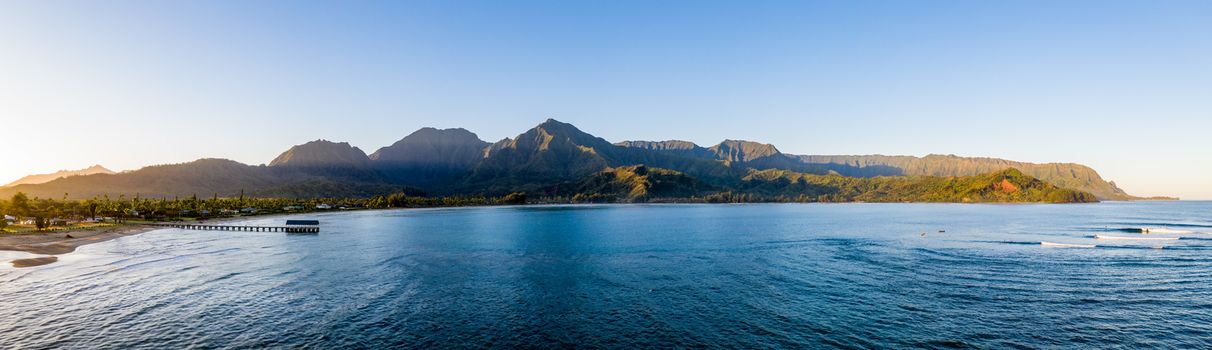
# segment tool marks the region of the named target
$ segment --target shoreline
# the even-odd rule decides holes
[[[59,255],[71,253],[81,246],[108,241],[117,238],[136,235],[156,230],[169,228],[138,223],[133,223],[96,229],[50,233],[0,234],[0,251],[23,252],[42,256],[10,260],[13,267],[19,268],[45,265],[56,262]],[[545,203],[514,205],[478,205],[435,207],[410,207],[354,210],[361,211],[431,210],[468,208],[503,207],[586,206],[609,205],[709,205],[776,204],[788,204],[781,202],[724,203],[695,203],[647,202],[645,203]],[[305,212],[303,213],[277,213],[271,214],[220,218],[192,221],[169,221],[161,223],[220,223],[300,215],[332,213],[330,212]],[[949,202],[829,202],[827,203],[792,203],[796,204],[896,204],[915,203],[919,204],[998,205],[1047,204],[1053,205],[1058,203],[1016,202],[959,203]],[[1092,203],[1060,203],[1063,204],[1096,204],[1101,202]],[[1137,202],[1135,201],[1103,201],[1108,202]]]
[[[70,253],[81,246],[166,228],[142,223],[130,223],[110,227],[49,233],[0,234],[0,251],[12,251],[43,255],[58,255]],[[544,203],[507,205],[497,204],[454,206],[361,209],[355,211],[432,210],[467,208],[571,206],[630,205],[732,205],[755,204],[900,204],[909,203],[932,204],[991,204],[996,205],[1013,204],[1055,204],[1028,202],[1021,203],[1005,202],[975,203],[930,202],[838,202],[816,203],[776,202],[715,203],[649,202],[627,203],[609,202],[607,203]],[[303,213],[278,213],[262,215],[217,218],[192,221],[168,221],[156,223],[187,223],[210,224],[288,216],[327,213],[332,212],[307,212]],[[1064,203],[1068,204],[1093,204],[1091,203]]]
[[[118,238],[142,234],[147,232],[169,228],[139,223],[132,223],[108,227],[92,229],[85,229],[62,232],[51,232],[12,234],[0,234],[0,251],[12,251],[40,255],[36,257],[14,259],[8,262],[15,268],[21,268],[39,266],[57,262],[57,255],[72,253],[79,247],[90,244],[103,242]],[[252,216],[220,218],[196,221],[193,223],[221,223],[235,221],[267,218],[299,214],[270,214]],[[165,223],[183,223],[183,221],[162,222]]]
[[[23,234],[8,234],[0,236],[0,250],[24,252],[41,255],[58,255],[74,252],[77,247],[89,244],[102,242],[121,237],[134,235],[161,228],[160,227],[138,224],[125,224],[123,225],[103,228],[64,232]]]
[[[139,234],[158,229],[161,227],[136,224],[128,224],[119,226],[98,229],[51,233],[17,234],[0,235],[0,250],[23,252],[44,256],[11,260],[11,264],[17,268],[30,267],[44,265],[58,261],[56,255],[71,253],[81,246]]]

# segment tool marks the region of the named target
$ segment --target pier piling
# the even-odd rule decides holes
[[[318,226],[258,226],[214,225],[188,224],[154,223],[148,225],[183,229],[188,230],[221,231],[269,232],[304,233],[319,233],[320,229]]]

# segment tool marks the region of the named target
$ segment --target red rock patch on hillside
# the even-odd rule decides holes
[[[1006,194],[1011,194],[1020,191],[1018,187],[1006,179],[1003,179],[1001,182],[994,185],[994,189],[1002,192]]]

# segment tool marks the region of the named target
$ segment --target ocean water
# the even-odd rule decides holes
[[[1184,348],[1212,348],[1212,202],[1111,202],[1085,205],[818,204],[534,206],[348,212],[298,216],[322,221],[321,234],[161,230],[83,247],[54,264],[26,269],[0,268],[0,348],[567,348]],[[1177,241],[1096,239],[1098,235],[1114,237],[1178,237]],[[252,219],[247,224],[280,225],[284,217]]]

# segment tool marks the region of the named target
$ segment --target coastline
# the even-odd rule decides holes
[[[158,226],[137,223],[94,229],[86,229],[63,232],[53,232],[17,234],[6,234],[0,235],[0,251],[11,251],[28,253],[42,256],[27,258],[16,259],[9,261],[13,267],[18,268],[39,266],[57,262],[57,255],[67,254],[73,252],[79,247],[90,244],[103,242],[118,238],[135,235],[166,228]],[[264,215],[210,219],[197,221],[193,223],[218,223],[298,214],[270,214]]]
[[[0,250],[18,251],[42,255],[57,255],[71,253],[78,247],[88,244],[102,242],[121,237],[139,234],[160,228],[154,226],[135,224],[127,224],[119,226],[97,229],[50,233],[16,234],[8,234],[0,236]]]
[[[0,250],[15,251],[47,256],[12,260],[11,264],[18,268],[44,265],[57,261],[56,255],[67,254],[75,251],[78,247],[89,244],[102,242],[122,237],[134,235],[158,229],[159,227],[135,224],[120,225],[100,229],[50,233],[14,234],[0,235]]]
[[[14,259],[9,262],[16,268],[28,268],[57,262],[59,254],[74,253],[76,248],[97,243],[145,233],[166,227],[136,223],[113,226],[109,228],[69,231],[61,233],[10,234],[0,235],[0,251],[7,251],[37,254],[41,257]],[[702,203],[698,202],[658,202],[624,203],[620,202],[582,203],[530,203],[530,205],[480,205],[437,207],[416,207],[378,208],[363,211],[434,210],[449,210],[451,208],[486,207],[533,207],[556,206],[633,205],[762,205],[762,203],[784,203],[777,202]],[[322,212],[305,212],[303,213],[276,213],[256,216],[218,218],[199,220],[189,223],[219,223],[238,222],[244,220],[294,216],[305,214],[313,214]],[[911,203],[936,203],[936,205],[1056,205],[1056,203],[1032,202],[909,202]],[[847,205],[847,203],[906,203],[904,202],[812,202],[824,205]],[[1088,203],[1070,203],[1070,205],[1088,205]],[[186,223],[184,222],[163,222],[167,223]]]

